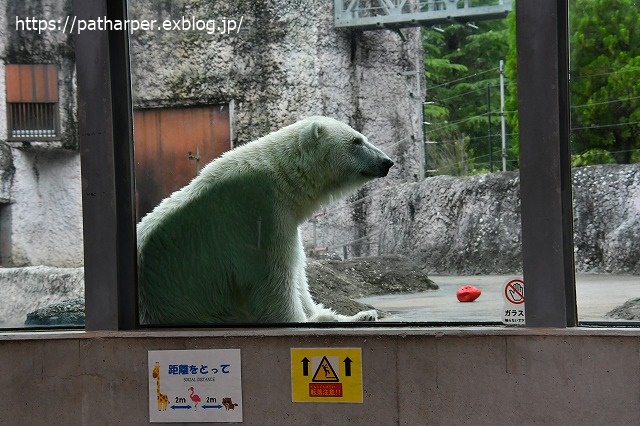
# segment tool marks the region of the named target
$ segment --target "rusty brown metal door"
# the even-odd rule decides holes
[[[139,109],[134,111],[134,139],[136,190],[136,212],[138,220],[153,209],[161,200],[190,182],[205,165],[231,148],[229,113],[228,105],[199,106],[198,107]]]
[[[54,103],[58,102],[58,86],[57,65],[53,64],[7,64],[5,67],[6,91],[6,102],[11,103]]]

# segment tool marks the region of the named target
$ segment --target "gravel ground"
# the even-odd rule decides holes
[[[437,290],[438,286],[421,271],[419,265],[404,256],[396,255],[386,255],[374,257],[358,258],[344,261],[338,260],[309,260],[307,268],[310,289],[315,301],[333,309],[342,314],[351,315],[363,310],[374,309],[373,306],[355,301],[354,299],[377,295],[394,294],[407,294],[432,290]],[[383,310],[378,310],[380,317],[386,317],[390,314]]]

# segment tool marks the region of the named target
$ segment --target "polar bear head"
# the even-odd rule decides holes
[[[377,178],[386,176],[394,163],[386,154],[369,142],[367,138],[346,124],[331,118],[319,116],[314,116],[303,120],[293,125],[297,131],[297,143],[294,144],[296,152],[293,156],[297,159],[297,167],[314,180],[316,196],[323,202],[342,196],[356,189],[368,181]]]
[[[299,140],[301,147],[306,148],[306,152],[312,155],[316,161],[328,167],[327,170],[339,177],[342,184],[353,182],[357,185],[372,179],[385,176],[394,163],[386,154],[369,142],[366,137],[346,124],[328,117],[314,116],[300,122],[302,128],[299,134]]]

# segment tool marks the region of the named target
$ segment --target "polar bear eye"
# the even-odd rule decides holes
[[[355,145],[362,145],[363,143],[363,142],[362,138],[358,137],[356,137],[352,140],[352,144]]]

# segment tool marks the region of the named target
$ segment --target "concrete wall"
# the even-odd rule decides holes
[[[36,148],[26,149],[5,144],[0,140],[0,158],[6,167],[0,171],[0,265],[5,266],[47,265],[61,267],[78,267],[83,265],[82,210],[80,158],[77,152],[59,148],[47,149]]]
[[[415,182],[420,177],[422,132],[421,103],[424,99],[423,57],[420,28],[404,29],[405,42],[397,33],[388,30],[359,32],[334,28],[333,3],[323,0],[274,0],[223,2],[172,0],[161,2],[150,0],[130,0],[130,19],[179,20],[183,17],[220,22],[222,18],[243,20],[239,31],[228,34],[208,34],[204,31],[140,31],[132,34],[131,47],[134,106],[146,107],[180,105],[234,103],[231,121],[233,146],[243,144],[309,115],[326,115],[344,121],[367,136],[396,162],[388,177],[370,183],[352,197],[366,199],[354,207],[341,201],[343,208],[330,219],[341,227],[343,239],[354,240],[377,228],[381,209],[367,196],[386,186],[404,182]],[[372,254],[366,245],[354,247],[356,255]],[[417,75],[403,74],[417,71]]]
[[[419,105],[424,91],[420,29],[404,30],[407,42],[391,31],[377,31],[358,34],[333,28],[333,4],[319,0],[277,0],[225,2],[194,0],[130,0],[130,19],[180,20],[183,16],[200,20],[243,19],[241,31],[224,35],[191,30],[139,31],[132,36],[131,47],[134,106],[151,107],[230,103],[233,109],[232,124],[234,145],[245,143],[305,116],[316,114],[329,115],[347,122],[368,136],[394,158],[396,165],[389,177],[362,190],[360,197],[389,182],[414,181],[419,176],[422,129]],[[60,111],[62,138],[59,143],[10,144],[11,159],[16,163],[0,170],[1,185],[11,197],[0,196],[0,221],[2,228],[0,261],[3,266],[45,265],[70,267],[82,265],[82,240],[79,204],[80,184],[79,161],[49,149],[53,147],[75,150],[78,143],[76,109],[75,61],[73,37],[60,31],[15,31],[15,18],[63,19],[72,15],[71,0],[29,0],[22,2],[3,2],[0,8],[0,117],[5,117],[3,63],[55,63],[59,65]],[[345,210],[340,220],[346,221],[356,239],[376,222],[379,210],[375,204],[361,203],[358,208]],[[6,123],[0,119],[0,145],[6,140]],[[44,193],[55,186],[64,188],[61,194]],[[417,76],[406,76],[399,73],[417,71]],[[416,77],[422,89],[416,91]],[[46,179],[64,179],[56,183]]]
[[[0,335],[0,387],[4,390],[0,403],[0,422],[39,425],[84,425],[147,424],[149,417],[147,350],[241,348],[244,423],[254,425],[346,424],[397,425],[446,425],[469,424],[514,425],[526,424],[617,425],[640,424],[640,331],[633,330],[589,329],[551,330],[471,328],[414,329],[260,330],[105,333],[29,333]],[[364,402],[360,404],[291,403],[291,368],[290,349],[302,347],[362,347]]]
[[[62,267],[77,267],[83,264],[80,160],[78,151],[74,44],[72,35],[57,31],[16,31],[16,18],[60,19],[71,14],[71,1],[44,0],[46,1],[3,2],[0,8],[0,151],[0,234],[0,266],[46,265]],[[7,135],[4,64],[33,64],[48,63],[56,64],[58,69],[60,140],[51,142],[7,142]]]
[[[3,216],[10,216],[11,225],[2,238],[10,240],[9,249],[2,253],[2,265],[9,266],[45,265],[63,267],[78,267],[83,265],[82,225],[82,204],[80,174],[80,158],[77,152],[65,150],[53,150],[49,151],[12,149],[14,172],[11,188],[11,201],[3,210]]]
[[[0,94],[0,117],[6,117],[6,109],[4,83],[4,64],[56,64],[58,68],[58,84],[60,127],[61,138],[58,142],[31,143],[31,146],[38,145],[46,147],[54,146],[72,150],[76,150],[78,146],[76,99],[74,35],[60,31],[35,31],[21,30],[20,25],[16,26],[16,17],[22,19],[28,17],[49,20],[64,20],[66,16],[72,15],[72,0],[28,0],[4,2],[0,5],[0,68],[2,68],[2,90]],[[0,140],[6,140],[6,123],[0,127]]]

